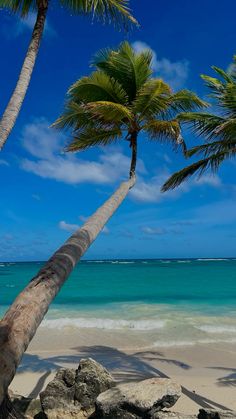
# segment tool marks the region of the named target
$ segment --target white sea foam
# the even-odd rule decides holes
[[[189,260],[178,260],[177,263],[191,263],[191,261]]]
[[[197,261],[206,261],[204,262],[213,261],[229,261],[229,259],[223,258],[198,258]]]
[[[43,321],[42,324],[43,327],[51,329],[61,329],[65,327],[88,328],[93,328],[110,330],[114,330],[129,329],[142,331],[160,329],[165,326],[165,321],[157,320],[154,319],[150,320],[132,320],[116,319],[94,318],[59,318],[57,319],[48,319]]]
[[[112,264],[133,264],[136,262],[132,261],[111,261]]]
[[[172,340],[168,341],[160,341],[154,342],[152,346],[155,347],[181,347],[192,346],[200,344],[204,344],[223,343],[236,343],[236,338],[221,338],[217,339],[198,339],[186,341],[182,340],[182,341],[175,340],[177,341]]]
[[[201,326],[195,326],[197,329],[205,332],[213,334],[230,333],[236,333],[236,326],[224,325],[203,325]]]

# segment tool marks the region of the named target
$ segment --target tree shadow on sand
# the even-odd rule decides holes
[[[236,387],[236,368],[218,367],[208,367],[211,369],[221,370],[226,372],[230,372],[230,373],[222,377],[218,378],[217,383],[220,386]]]
[[[42,372],[42,375],[31,393],[31,397],[36,397],[42,389],[50,372],[57,370],[62,367],[76,367],[79,363],[80,359],[86,357],[90,357],[96,360],[106,367],[112,374],[116,380],[120,382],[124,381],[141,380],[152,377],[170,378],[165,373],[149,364],[148,362],[156,361],[175,365],[183,370],[189,370],[191,366],[180,361],[173,359],[166,358],[162,352],[154,351],[144,351],[133,354],[127,354],[115,348],[104,346],[94,346],[88,347],[85,346],[81,347],[72,348],[75,354],[69,355],[59,355],[47,358],[41,358],[37,355],[27,354],[23,357],[22,362],[18,370],[18,374],[29,371],[38,372]],[[182,393],[202,408],[209,408],[225,410],[230,410],[229,408],[194,392],[182,386]]]

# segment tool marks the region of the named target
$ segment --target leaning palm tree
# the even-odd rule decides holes
[[[236,154],[236,55],[228,73],[218,67],[212,67],[219,77],[215,78],[204,75],[202,77],[205,81],[207,86],[210,90],[210,95],[213,99],[216,106],[217,112],[213,114],[205,113],[184,113],[180,115],[178,119],[190,125],[196,133],[205,137],[206,143],[202,145],[196,146],[189,150],[185,153],[187,157],[195,156],[202,156],[203,158],[179,171],[172,175],[165,183],[162,188],[163,192],[178,186],[184,181],[197,172],[201,176],[209,168],[213,173],[217,171],[221,163],[228,159],[234,158]]]
[[[36,21],[33,30],[31,39],[16,86],[5,110],[0,120],[0,150],[2,149],[10,134],[14,126],[26,94],[31,78],[38,52],[45,24],[46,17],[49,4],[49,0],[0,0],[0,8],[6,8],[19,15],[23,18],[27,18],[30,11],[37,11]],[[137,23],[135,19],[130,13],[128,6],[129,0],[61,0],[60,3],[75,13],[86,14],[91,14],[104,21],[113,21],[113,24],[125,26]]]
[[[167,140],[176,145],[183,145],[179,124],[173,115],[180,109],[190,109],[204,106],[203,102],[191,92],[185,90],[172,94],[169,86],[161,80],[151,77],[151,66],[152,54],[146,51],[137,55],[128,43],[124,43],[115,51],[109,50],[103,51],[96,56],[95,63],[96,69],[90,76],[81,78],[69,89],[69,95],[64,112],[56,122],[55,127],[71,129],[72,140],[67,146],[67,151],[78,151],[99,145],[107,145],[118,139],[125,139],[129,141],[132,151],[129,179],[121,184],[115,192],[89,219],[85,224],[72,235],[62,247],[58,250],[18,296],[0,323],[0,403],[3,409],[8,409],[7,389],[14,376],[22,356],[53,300],[77,263],[122,202],[135,182],[135,174],[138,136],[142,130],[153,140]]]

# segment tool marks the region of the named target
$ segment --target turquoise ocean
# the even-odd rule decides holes
[[[146,336],[153,346],[170,346],[193,345],[197,343],[210,343],[221,342],[236,343],[236,259],[204,259],[125,260],[101,260],[91,261],[85,260],[79,263],[55,300],[41,326],[42,328],[53,329],[73,328],[80,329],[98,329],[105,332],[126,332]],[[20,263],[0,263],[0,316],[2,316],[16,296],[37,272],[43,264],[38,262]]]

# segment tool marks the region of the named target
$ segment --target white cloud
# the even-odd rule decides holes
[[[22,135],[22,143],[24,148],[31,154],[31,158],[26,158],[21,161],[21,166],[24,170],[35,174],[41,177],[55,180],[70,184],[88,183],[101,184],[109,184],[128,176],[130,164],[130,158],[119,151],[110,148],[101,152],[97,162],[83,159],[74,154],[61,152],[66,143],[66,139],[65,135],[49,128],[49,124],[46,120],[42,119],[25,126]],[[143,162],[139,159],[138,164],[137,171],[141,173],[146,173]]]
[[[140,41],[135,41],[133,44],[134,49],[138,52],[140,52],[148,49],[152,51],[153,56],[152,65],[153,70],[156,74],[154,76],[162,78],[166,82],[171,85],[172,89],[178,89],[183,87],[188,77],[189,69],[189,62],[185,59],[178,61],[173,62],[166,58],[162,58],[158,59],[157,54],[147,43]]]
[[[144,234],[151,235],[161,235],[166,233],[166,230],[164,228],[158,227],[153,228],[148,226],[145,226],[141,228],[141,230]]]
[[[6,160],[2,159],[0,159],[0,166],[9,166],[9,164]]]
[[[29,13],[26,18],[21,18],[17,16],[16,15],[15,20],[11,15],[11,20],[5,28],[3,25],[3,30],[5,35],[8,39],[13,38],[15,38],[24,33],[28,31],[32,31],[34,27],[36,20],[37,15],[33,12],[29,12]],[[52,37],[56,35],[56,31],[55,30],[48,21],[48,17],[45,23],[44,34],[48,36]],[[9,24],[11,25],[11,29],[9,31]],[[14,23],[11,22],[13,21]]]
[[[200,185],[198,186],[204,185],[208,185],[217,188],[222,186],[222,182],[218,175],[206,174],[196,178],[192,181],[196,186]]]
[[[60,221],[58,225],[61,230],[64,230],[69,232],[73,232],[79,228],[79,225],[75,224],[71,224],[64,221]]]
[[[174,199],[189,191],[194,187],[209,186],[216,188],[221,187],[222,183],[218,175],[204,175],[200,178],[193,178],[182,184],[177,188],[173,190],[168,191],[164,193],[161,192],[161,187],[171,174],[164,170],[163,170],[162,174],[152,177],[148,182],[140,177],[137,183],[134,187],[130,192],[130,196],[136,201],[145,203],[152,203],[159,202],[167,198],[170,199]]]
[[[75,231],[81,227],[80,225],[68,223],[63,220],[58,223],[58,227],[62,230],[70,232],[74,232]],[[110,231],[107,226],[104,226],[101,232],[101,233],[106,234],[106,235],[110,233]]]

